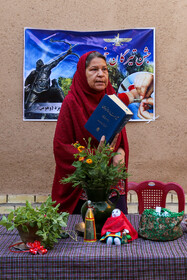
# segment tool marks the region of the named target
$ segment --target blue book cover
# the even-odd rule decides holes
[[[106,143],[111,143],[116,134],[120,132],[133,115],[133,114],[129,108],[114,94],[112,95],[105,95],[100,102],[93,113],[90,117],[85,125],[85,128],[99,141],[104,134],[106,138]]]

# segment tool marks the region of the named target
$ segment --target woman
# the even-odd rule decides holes
[[[60,211],[66,211],[70,213],[80,213],[81,206],[85,201],[83,190],[80,188],[72,188],[71,184],[62,185],[58,182],[62,177],[66,177],[69,174],[73,173],[74,169],[72,165],[74,158],[73,154],[78,151],[71,144],[79,141],[81,145],[85,144],[83,138],[88,139],[91,135],[92,139],[92,146],[98,147],[99,143],[84,127],[85,124],[90,116],[93,112],[104,95],[109,94],[107,95],[116,94],[108,78],[108,71],[105,57],[97,52],[88,52],[81,57],[77,65],[77,70],[73,78],[72,84],[69,92],[63,101],[56,128],[54,139],[54,153],[56,164],[56,168],[52,192],[52,198],[56,203],[60,203]],[[117,164],[121,160],[128,166],[128,157],[129,153],[128,142],[125,127],[111,145],[115,147],[114,151],[120,153],[113,158],[113,164]],[[124,186],[122,186],[120,193],[122,202],[121,205],[115,205],[124,212],[127,212],[126,205],[126,200]],[[129,99],[127,95],[123,95],[122,101],[129,105]],[[102,139],[100,143],[101,144],[104,139]]]

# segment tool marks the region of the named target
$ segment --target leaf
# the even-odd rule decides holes
[[[41,222],[37,222],[38,229],[39,228],[41,228]]]
[[[42,235],[43,240],[46,241],[47,239],[47,234],[44,232]]]
[[[11,221],[12,221],[12,220],[14,217],[14,211],[12,211],[8,216],[8,220]]]
[[[67,226],[66,222],[62,221],[60,223],[61,227],[67,227]]]
[[[0,225],[4,225],[4,222],[5,224],[8,220],[7,217],[3,215],[1,222],[0,220]]]
[[[12,225],[8,228],[8,231],[10,231],[14,229],[15,227],[16,226]]]
[[[40,230],[39,229],[36,233],[37,235],[42,236],[43,234],[44,233]]]

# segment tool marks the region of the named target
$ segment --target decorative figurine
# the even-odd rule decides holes
[[[137,232],[121,210],[115,208],[112,212],[111,217],[108,218],[105,223],[102,229],[101,233],[101,237],[100,241],[106,241],[107,246],[108,245],[113,245],[111,244],[119,245],[130,242],[131,241],[138,238],[138,234]]]
[[[91,206],[91,202],[92,201],[88,200],[88,209],[85,216],[85,223],[84,238],[84,242],[96,242],[97,240],[96,236],[96,232],[95,221],[93,211]]]

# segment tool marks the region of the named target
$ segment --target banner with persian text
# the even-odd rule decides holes
[[[123,92],[135,92],[133,101],[129,106],[134,115],[131,121],[150,121],[155,120],[155,32],[154,28],[143,28],[119,30],[90,32],[83,32],[59,30],[53,30],[25,28],[24,33],[24,58],[23,81],[23,119],[26,121],[56,121],[63,101],[69,90],[76,68],[79,57],[86,52],[96,50],[106,57],[109,73],[110,80],[117,94]]]

